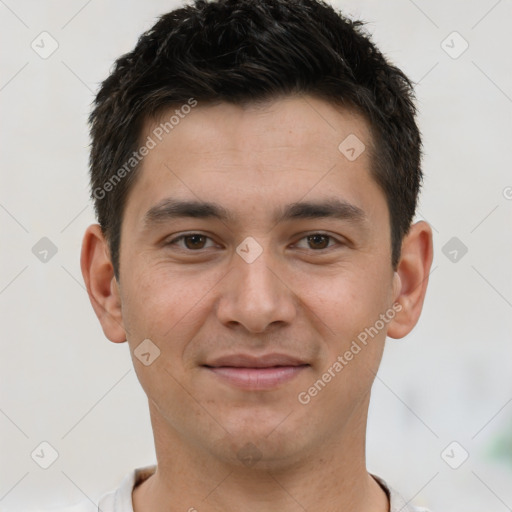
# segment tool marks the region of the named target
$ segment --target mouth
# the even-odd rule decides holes
[[[310,366],[310,365],[299,359],[281,354],[269,354],[258,357],[240,354],[219,358],[202,366],[207,370],[212,373],[215,377],[232,386],[246,390],[269,390],[274,389],[290,381]]]

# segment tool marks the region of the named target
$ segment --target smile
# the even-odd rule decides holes
[[[254,368],[246,367],[218,366],[215,367],[203,366],[208,370],[225,382],[242,389],[249,390],[270,390],[290,381],[310,365],[304,364],[303,365],[291,366],[255,367]]]

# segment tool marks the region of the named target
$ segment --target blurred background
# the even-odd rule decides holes
[[[85,228],[96,220],[88,193],[88,137],[87,118],[95,91],[117,57],[133,48],[139,35],[154,24],[156,17],[180,5],[175,1],[91,0],[0,0],[0,124],[1,152],[0,223],[3,241],[0,270],[0,511],[26,510],[62,505],[88,499],[94,502],[105,492],[114,489],[131,469],[156,462],[146,399],[133,370],[127,344],[114,345],[105,338],[87,297],[79,266],[80,245]],[[435,512],[512,511],[512,154],[512,73],[510,55],[512,47],[512,2],[505,0],[391,0],[331,1],[349,17],[363,19],[379,48],[416,83],[420,127],[423,134],[425,180],[417,219],[428,220],[434,231],[435,257],[423,314],[415,330],[405,340],[388,340],[381,369],[374,385],[369,417],[367,452],[368,470],[384,478],[414,504],[428,506]],[[41,462],[36,455],[42,450],[51,455]]]

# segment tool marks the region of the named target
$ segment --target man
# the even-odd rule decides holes
[[[247,511],[346,511],[375,512],[415,510],[379,477],[366,472],[365,437],[371,387],[380,363],[386,337],[403,338],[415,326],[423,305],[432,258],[432,233],[425,221],[412,224],[421,182],[421,138],[416,124],[412,86],[404,74],[385,60],[358,23],[344,18],[326,4],[313,0],[221,0],[208,3],[201,1],[166,14],[139,40],[133,51],[121,57],[99,91],[91,117],[91,184],[99,224],[88,227],[83,240],[81,267],[91,302],[107,338],[116,343],[128,342],[137,376],[148,398],[158,465],[132,471],[117,490],[103,497],[97,506],[104,512]]]

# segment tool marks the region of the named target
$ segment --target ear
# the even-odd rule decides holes
[[[392,338],[401,338],[407,335],[415,326],[420,316],[427,288],[429,275],[433,257],[432,229],[425,221],[419,221],[411,226],[407,235],[403,239],[400,259],[394,277],[394,304],[399,303],[402,308],[388,325],[387,335]]]
[[[83,277],[92,306],[101,324],[105,336],[114,343],[120,343],[126,341],[126,332],[123,324],[121,302],[118,284],[115,278],[108,245],[99,224],[93,224],[88,227],[83,238],[80,263]]]

